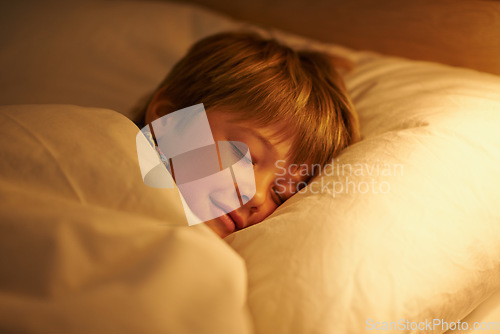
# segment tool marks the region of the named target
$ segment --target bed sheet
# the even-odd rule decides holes
[[[460,326],[463,328],[447,331],[446,334],[471,334],[475,333],[488,334],[496,334],[500,333],[500,290],[499,290],[481,304],[466,317],[461,321],[468,324]],[[474,330],[475,323],[481,329]],[[468,329],[463,329],[465,325]]]

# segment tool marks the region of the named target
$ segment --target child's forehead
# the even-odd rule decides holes
[[[283,120],[276,119],[271,116],[264,118],[256,112],[248,111],[243,111],[237,108],[232,109],[225,106],[223,109],[211,109],[206,111],[210,121],[211,119],[216,126],[223,125],[237,127],[243,129],[247,129],[251,131],[256,132],[261,136],[269,140],[273,145],[277,145],[281,142],[289,141],[293,136],[290,130],[292,124]]]
[[[285,136],[283,127],[274,122],[265,124],[264,122],[250,118],[244,118],[234,114],[228,114],[224,113],[219,119],[215,118],[215,122],[219,121],[223,121],[223,123],[216,126],[227,126],[231,130],[242,135],[251,136],[256,138],[265,143],[265,146],[271,146],[276,148],[284,146],[291,146],[293,140],[292,136],[286,135]]]
[[[212,126],[218,129],[223,128],[227,131],[237,135],[237,137],[251,136],[264,138],[274,149],[278,151],[280,157],[288,163],[295,163],[289,159],[296,155],[296,145],[298,140],[297,136],[296,125],[292,122],[285,119],[279,119],[270,114],[264,115],[262,111],[256,111],[252,110],[227,107],[215,107],[207,109],[207,115]]]

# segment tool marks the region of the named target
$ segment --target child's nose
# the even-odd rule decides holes
[[[246,197],[244,200],[243,197],[245,194],[240,191],[240,194],[242,194],[242,200],[244,204],[248,203],[255,212],[255,209],[267,211],[271,205],[269,205],[274,203],[270,195],[270,190],[273,184],[274,173],[255,173],[255,188],[253,197]]]
[[[250,202],[252,207],[257,208],[261,206],[266,200],[266,194],[263,188],[264,187],[261,187],[257,186],[256,191],[253,197],[249,202]]]

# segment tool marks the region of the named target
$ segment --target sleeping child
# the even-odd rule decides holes
[[[210,36],[197,42],[174,67],[150,99],[138,124],[141,128],[159,118],[181,109],[202,103],[215,141],[243,142],[249,148],[255,179],[254,195],[243,200],[244,204],[235,210],[224,212],[225,204],[222,196],[215,191],[208,195],[210,199],[207,209],[221,209],[221,215],[204,223],[222,238],[236,231],[261,222],[301,188],[314,174],[300,172],[303,166],[323,166],[349,145],[359,140],[358,120],[342,80],[335,67],[339,59],[329,55],[312,51],[297,51],[274,40],[265,39],[254,33],[244,32],[229,32]],[[315,168],[303,168],[309,172]]]

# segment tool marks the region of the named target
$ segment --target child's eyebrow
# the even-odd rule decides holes
[[[240,126],[241,130],[245,131],[251,135],[255,137],[265,146],[269,149],[275,152],[276,150],[274,145],[266,138],[253,129],[248,127],[244,127]]]

